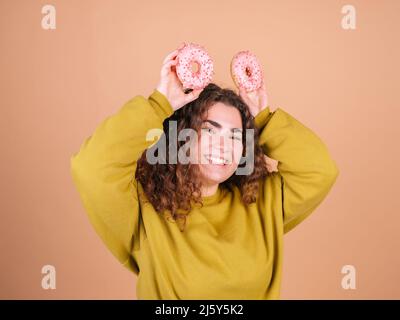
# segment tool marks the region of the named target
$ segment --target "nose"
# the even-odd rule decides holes
[[[228,137],[222,134],[212,144],[213,151],[215,152],[212,153],[220,156],[226,158],[232,153],[232,143]]]

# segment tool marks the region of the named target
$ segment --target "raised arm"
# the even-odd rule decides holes
[[[173,113],[173,109],[164,95],[155,90],[148,99],[141,96],[137,96],[125,103],[117,113],[107,118],[97,127],[92,135],[85,139],[78,152],[71,157],[71,172],[75,186],[79,193],[85,209],[94,228],[107,247],[120,262],[133,271],[137,273],[137,267],[130,259],[131,251],[139,248],[139,210],[137,190],[137,182],[135,178],[136,162],[143,151],[155,141],[145,141],[148,130],[155,128],[162,129],[163,120]]]
[[[288,232],[310,215],[326,196],[335,182],[339,172],[338,168],[334,160],[332,159],[326,146],[316,134],[289,114],[280,108],[277,108],[274,112],[270,112],[270,108],[267,107],[256,115],[255,120],[255,124],[260,130],[260,143],[266,155],[278,161],[278,171],[282,178],[283,199],[282,200],[283,209],[284,233]]]
[[[163,130],[163,121],[175,111],[198,97],[202,90],[201,89],[185,94],[182,85],[179,81],[174,68],[177,62],[176,58],[179,48],[167,55],[163,62],[160,74],[160,80],[155,90],[147,99],[142,96],[137,96],[125,103],[117,113],[107,118],[97,127],[92,135],[85,139],[78,152],[71,157],[70,163],[73,180],[90,220],[96,231],[113,255],[130,270],[137,274],[138,268],[131,253],[140,248],[139,237],[140,214],[139,210],[137,181],[135,177],[137,161],[141,155],[154,141],[146,141],[146,135],[150,129],[158,129]]]

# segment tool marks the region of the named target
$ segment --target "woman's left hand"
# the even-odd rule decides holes
[[[257,114],[267,107],[268,103],[268,98],[264,81],[263,81],[262,85],[259,89],[248,92],[244,89],[243,88],[239,88],[239,94],[244,101],[248,106],[253,117],[256,117]]]
[[[262,85],[259,89],[252,91],[248,92],[247,93],[245,89],[239,88],[239,94],[248,106],[253,117],[256,117],[256,115],[268,106],[268,99],[265,85],[264,80]],[[273,172],[278,172],[278,161],[269,157],[266,155],[264,155],[267,167],[268,172],[272,173]]]

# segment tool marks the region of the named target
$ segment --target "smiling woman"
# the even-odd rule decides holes
[[[161,83],[148,98],[137,96],[125,103],[117,113],[105,119],[83,143],[79,151],[71,157],[71,174],[91,223],[108,248],[121,263],[138,276],[137,299],[279,299],[282,272],[283,236],[309,216],[326,196],[337,178],[339,172],[325,145],[317,135],[281,108],[271,112],[268,106],[247,103],[232,90],[224,89],[212,83],[202,90],[185,94],[171,66],[175,54],[170,54],[164,64]],[[194,140],[194,158],[205,162],[184,164],[180,163],[150,164],[146,161],[146,152],[152,142],[145,139],[148,131],[155,128],[163,131],[167,139],[181,147],[184,142],[168,136],[171,120],[176,121],[178,132],[187,128],[195,129],[199,138]],[[240,159],[249,153],[254,155],[254,169],[248,175],[238,175],[235,170],[241,167]],[[278,161],[278,172],[268,173],[265,160],[267,154]],[[249,129],[254,131],[253,144],[244,143]]]

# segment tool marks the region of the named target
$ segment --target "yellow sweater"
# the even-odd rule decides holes
[[[337,178],[338,169],[327,148],[317,135],[279,107],[272,113],[268,106],[255,117],[256,126],[261,129],[260,143],[268,156],[279,161],[278,172],[260,182],[259,197],[256,203],[246,206],[241,203],[239,190],[226,191],[219,188],[216,194],[204,198],[204,208],[195,208],[190,212],[184,233],[180,231],[177,224],[167,220],[155,211],[151,204],[142,202],[145,197],[142,186],[134,178],[137,160],[145,149],[154,142],[145,139],[148,130],[154,128],[162,129],[163,120],[174,112],[166,96],[155,90],[148,98],[139,95],[126,102],[118,112],[106,118],[83,143],[79,151],[71,157],[71,174],[91,223],[107,247],[122,264],[138,276],[136,292],[138,299],[279,299],[282,273],[283,236],[310,215],[326,196]]]

